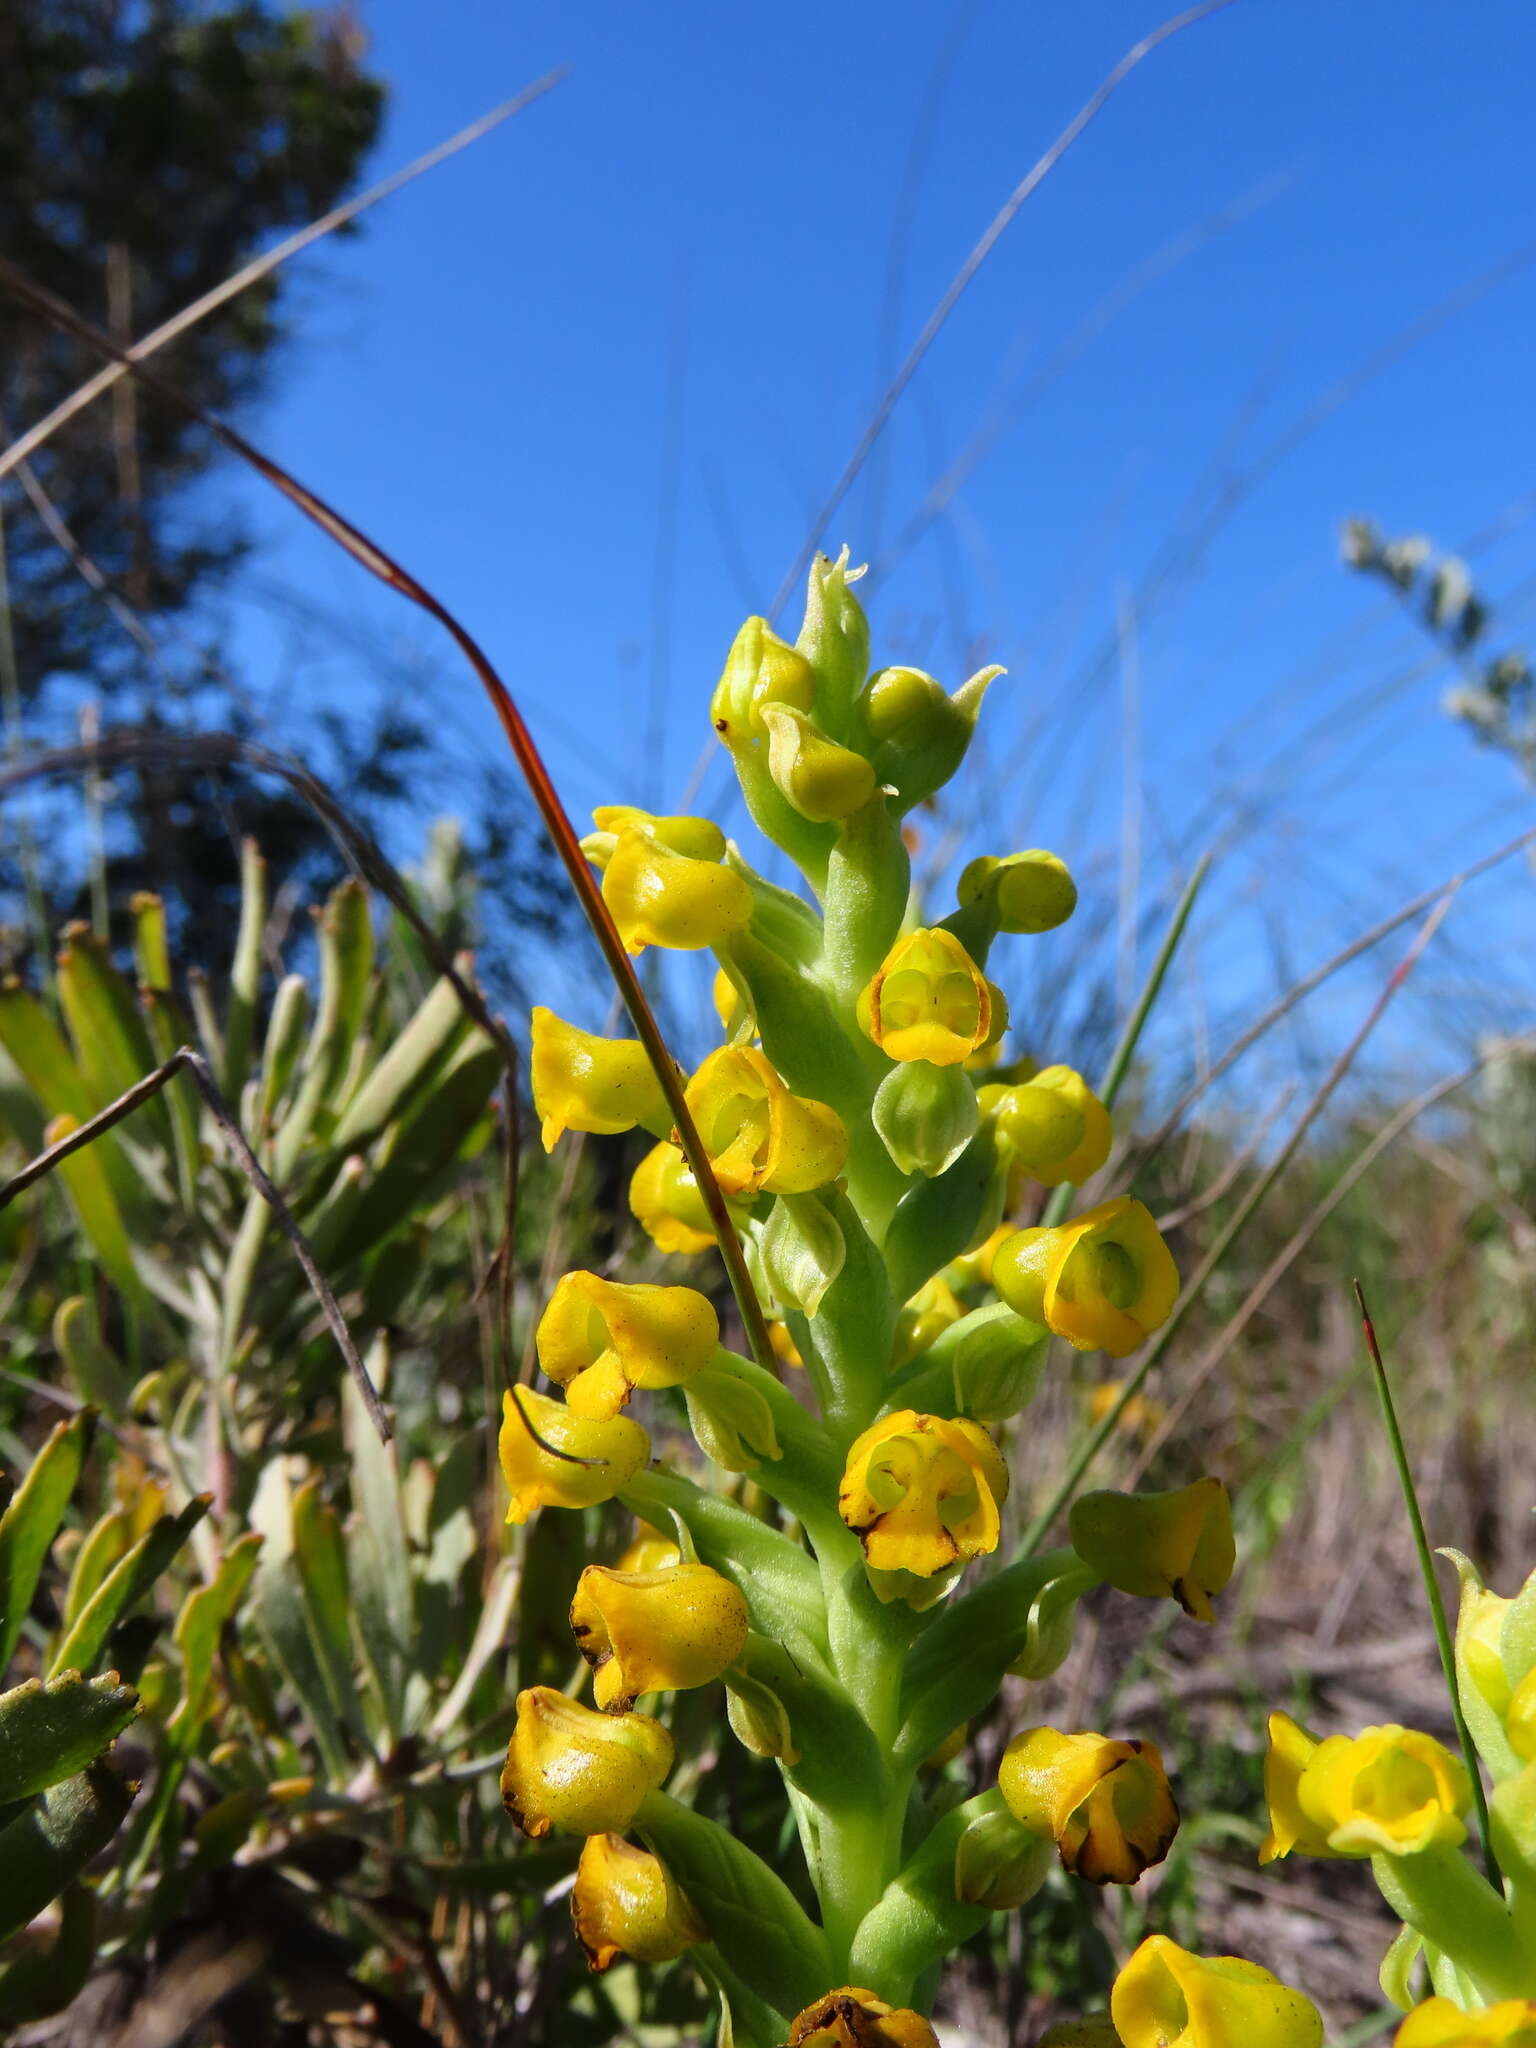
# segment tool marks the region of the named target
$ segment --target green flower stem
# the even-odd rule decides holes
[[[910,861],[902,835],[901,821],[887,798],[878,793],[859,811],[845,821],[829,862],[825,908],[824,963],[832,985],[851,1017],[854,1000],[882,963],[900,931],[907,910],[911,884]]]
[[[989,1908],[960,1902],[955,1895],[955,1856],[969,1823],[1001,1805],[1000,1795],[994,1791],[975,1797],[939,1819],[860,1924],[849,1955],[849,1980],[870,1986],[894,2006],[908,2004],[916,1981],[927,1968],[973,1935],[990,1918]]]
[[[1449,1957],[1487,2001],[1527,1996],[1536,1977],[1536,1954],[1522,1941],[1504,1901],[1458,1849],[1436,1846],[1406,1857],[1380,1854],[1371,1859],[1376,1883],[1391,1910]]]

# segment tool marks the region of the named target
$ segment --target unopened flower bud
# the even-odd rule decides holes
[[[711,1368],[693,1377],[684,1391],[690,1429],[704,1455],[727,1471],[750,1472],[765,1459],[776,1460],[782,1456],[769,1403],[758,1387],[728,1370]]]
[[[1076,1071],[1062,1064],[1044,1069],[1027,1082],[1007,1090],[994,1107],[998,1136],[1013,1161],[1037,1182],[1052,1187],[1065,1183],[1081,1184],[1104,1165],[1113,1139],[1110,1114]]]
[[[807,1192],[827,1184],[841,1172],[847,1158],[848,1136],[839,1115],[825,1104],[790,1092],[763,1052],[751,1047],[726,1046],[709,1055],[688,1084],[686,1096],[717,1179],[726,1195]]]
[[[872,677],[858,701],[861,719],[869,739],[875,776],[880,784],[894,789],[904,810],[931,797],[958,769],[970,744],[987,688],[1004,670],[994,664],[980,671],[950,697],[933,676],[909,667],[884,668]]]
[[[997,930],[1018,934],[1039,934],[1057,927],[1069,919],[1077,904],[1077,889],[1065,864],[1055,855],[1040,848],[1004,857],[982,856],[970,862],[961,873],[957,892],[961,908],[968,908],[988,895]]]
[[[736,1666],[723,1674],[727,1695],[727,1718],[733,1733],[750,1754],[765,1759],[777,1759],[792,1768],[800,1759],[800,1750],[795,1746],[788,1712],[778,1693],[768,1683]]]
[[[868,803],[876,788],[875,772],[865,758],[825,737],[803,711],[782,704],[767,707],[762,717],[769,736],[768,769],[775,786],[798,814],[814,823],[831,823],[845,819]]]
[[[545,1151],[550,1151],[565,1129],[605,1135],[625,1132],[641,1124],[661,1136],[670,1129],[672,1117],[648,1054],[639,1040],[612,1040],[580,1030],[542,1006],[532,1010],[531,1086]]]
[[[967,1825],[955,1850],[954,1891],[957,1901],[997,1911],[1012,1911],[1028,1902],[1042,1887],[1051,1867],[1053,1844],[1049,1838],[1025,1826],[1008,1810],[980,1814]]]
[[[1081,1351],[1100,1347],[1118,1359],[1137,1349],[1171,1314],[1179,1289],[1178,1271],[1147,1207],[1128,1196],[1096,1206],[1057,1228],[1021,1230],[993,1256],[993,1283],[1002,1297],[1022,1316],[1042,1322]]]
[[[851,568],[846,546],[835,560],[818,552],[809,571],[806,609],[795,647],[811,664],[817,680],[816,706],[826,728],[834,733],[843,731],[853,704],[869,671],[869,631],[866,616],[851,586],[865,574],[863,567]]]
[[[1003,1303],[995,1303],[975,1312],[958,1338],[950,1362],[957,1412],[983,1423],[1002,1421],[1020,1413],[1034,1400],[1044,1374],[1049,1341],[1045,1328],[1019,1317]]]
[[[517,1698],[517,1719],[500,1782],[504,1806],[525,1834],[540,1838],[554,1827],[573,1835],[622,1834],[630,1827],[647,1793],[660,1787],[673,1766],[672,1737],[658,1721],[637,1714],[607,1715],[587,1708],[546,1686],[521,1691]]]
[[[815,693],[815,673],[805,656],[774,633],[764,618],[748,618],[738,633],[711,702],[711,718],[718,737],[733,752],[765,740],[764,712],[775,706],[788,706],[809,712]]]
[[[940,928],[920,928],[899,939],[858,999],[857,1018],[865,1033],[894,1061],[928,1061],[938,1066],[959,1065],[990,1038],[993,1022],[993,989],[958,939]]]
[[[1117,1590],[1143,1597],[1173,1597],[1190,1616],[1206,1623],[1213,1619],[1212,1597],[1229,1583],[1236,1558],[1229,1497],[1221,1480],[1208,1476],[1179,1489],[1139,1493],[1096,1491],[1079,1497],[1069,1513],[1070,1542],[1084,1562]]]
[[[642,1693],[686,1689],[710,1683],[739,1658],[748,1634],[748,1613],[742,1594],[732,1582],[700,1562],[682,1562],[658,1569],[628,1572],[592,1565],[582,1571],[569,1617],[581,1654],[593,1670],[594,1698],[604,1711],[627,1711]]]
[[[1271,1715],[1265,1786],[1271,1825],[1259,1855],[1263,1863],[1291,1853],[1352,1857],[1413,1855],[1432,1847],[1456,1848],[1467,1836],[1463,1818],[1473,1799],[1470,1783],[1462,1761],[1429,1735],[1393,1724],[1367,1728],[1355,1737],[1334,1736],[1317,1743],[1285,1715]]]
[[[644,1429],[629,1419],[593,1420],[574,1415],[564,1404],[527,1388],[507,1389],[498,1443],[500,1464],[511,1498],[506,1520],[520,1525],[542,1506],[583,1507],[609,1501],[628,1484],[649,1458],[649,1439]]]
[[[573,1414],[600,1419],[616,1415],[636,1388],[654,1389],[679,1385],[711,1363],[720,1340],[717,1312],[705,1297],[689,1287],[614,1283],[586,1270],[564,1274],[541,1318],[535,1335],[539,1361],[547,1376],[565,1389],[567,1404]]]
[[[1403,2019],[1394,2037],[1393,2048],[1536,2048],[1536,1998],[1505,2000],[1469,2013],[1444,1996],[1435,1996],[1418,2006]]]
[[[1117,1976],[1111,1994],[1111,2017],[1124,2048],[1320,2048],[1323,2036],[1322,2018],[1310,2001],[1260,1966],[1235,1957],[1201,1958],[1183,1949],[1163,1935],[1146,1938]]]
[[[844,1986],[829,1992],[795,2016],[786,2048],[938,2048],[937,2038],[930,2024],[912,2009],[893,2008],[869,1990],[856,1986]]]
[[[904,1174],[919,1173],[934,1179],[954,1163],[976,1132],[979,1124],[976,1091],[963,1065],[936,1066],[925,1060],[897,1064],[879,1085],[872,1106],[872,1121],[892,1160]]]
[[[1134,1884],[1148,1867],[1164,1859],[1173,1840],[1180,1819],[1157,1748],[1150,1743],[1114,1740],[1093,1733],[1063,1734],[1045,1726],[1024,1731],[1009,1743],[999,1771],[999,1788],[1018,1823],[1056,1844],[1064,1869],[1097,1884]]]
[[[876,1592],[885,1598],[910,1596],[908,1585],[882,1576],[901,1573],[923,1581],[956,1570],[971,1558],[996,1549],[1000,1530],[999,1508],[1007,1492],[1007,1469],[989,1434],[977,1424],[903,1410],[882,1418],[858,1436],[850,1449],[839,1495],[839,1515],[860,1539]]]
[[[571,1905],[574,1929],[594,1974],[604,1972],[622,1955],[643,1963],[658,1963],[674,1959],[692,1945],[708,1940],[708,1929],[656,1856],[610,1832],[588,1836],[579,1858]]]

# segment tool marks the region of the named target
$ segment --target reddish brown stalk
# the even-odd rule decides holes
[[[485,690],[650,1061],[673,1116],[678,1136],[711,1220],[753,1354],[766,1370],[775,1370],[765,1321],[740,1244],[685,1097],[682,1079],[569,818],[513,698],[485,652],[459,620],[408,571],[342,515],[227,424],[140,364],[105,334],[1,257],[0,284],[17,300],[130,372],[206,427],[224,447],[244,461],[379,580],[432,616],[456,642]]]

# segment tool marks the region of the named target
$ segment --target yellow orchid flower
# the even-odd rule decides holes
[[[1044,1324],[1080,1350],[1101,1348],[1117,1359],[1134,1351],[1170,1316],[1180,1288],[1177,1269],[1146,1206],[1130,1197],[1120,1197],[1100,1205],[1056,1228],[1021,1230],[993,1256],[993,1285],[1017,1313]]]
[[[774,632],[765,619],[755,616],[747,620],[736,637],[711,702],[711,720],[719,739],[734,753],[745,746],[759,751],[768,734],[765,716],[774,707],[785,706],[808,713],[815,695],[815,672],[805,655]]]
[[[720,1186],[727,1195],[748,1196],[762,1191],[787,1194],[811,1192],[836,1178],[847,1160],[848,1136],[840,1117],[829,1106],[789,1090],[762,1051],[749,1046],[724,1046],[707,1056],[688,1084],[686,1098]]]
[[[566,1405],[529,1388],[506,1390],[498,1446],[500,1464],[511,1498],[506,1518],[509,1523],[524,1524],[535,1510],[543,1506],[584,1507],[612,1500],[647,1462],[651,1450],[646,1430],[629,1419],[594,1420],[574,1414]]]
[[[1504,2000],[1476,2012],[1464,2012],[1447,1997],[1435,1996],[1415,2008],[1401,2023],[1394,2038],[1394,2048],[1536,2048],[1536,1998]]]
[[[1056,1843],[1065,1870],[1094,1883],[1135,1884],[1146,1869],[1166,1857],[1180,1818],[1157,1747],[1149,1742],[1115,1740],[1093,1733],[1064,1734],[1047,1726],[1025,1730],[1008,1744],[999,1772],[999,1786],[1010,1811],[1025,1828]]]
[[[632,1175],[628,1192],[631,1211],[658,1249],[668,1253],[689,1254],[713,1248],[716,1239],[698,1184],[679,1146],[664,1140],[649,1151]],[[741,1212],[733,1211],[737,1221]]]
[[[839,1514],[859,1537],[876,1591],[888,1599],[903,1589],[880,1575],[900,1573],[928,1580],[996,1548],[1000,1530],[999,1507],[1007,1492],[1007,1470],[990,1435],[979,1425],[964,1419],[949,1420],[905,1409],[882,1418],[856,1438],[849,1452],[839,1495]]]
[[[1272,1761],[1266,1760],[1266,1795],[1270,1802],[1271,1828],[1260,1852],[1264,1862],[1291,1852],[1363,1858],[1377,1854],[1412,1855],[1434,1846],[1457,1847],[1466,1837],[1463,1816],[1471,1804],[1471,1787],[1462,1761],[1429,1735],[1393,1724],[1367,1728],[1355,1737],[1334,1736],[1316,1743],[1285,1716],[1275,1716],[1270,1727]]]
[[[640,1124],[664,1136],[673,1120],[649,1056],[638,1039],[612,1040],[582,1031],[541,1006],[532,1010],[531,1084],[535,1108],[541,1119],[541,1139],[547,1153],[567,1129],[603,1135],[625,1132]]]
[[[1063,1064],[1045,1068],[1029,1080],[1005,1090],[994,1111],[998,1136],[1014,1161],[1030,1178],[1050,1188],[1065,1183],[1082,1184],[1103,1166],[1108,1157],[1113,1135],[1110,1114],[1077,1071]]]
[[[858,999],[856,1010],[859,1026],[890,1059],[904,1062],[922,1060],[941,1066],[961,1064],[993,1037],[995,991],[957,938],[941,928],[921,928],[899,938]]]
[[[1211,1598],[1226,1587],[1235,1568],[1236,1552],[1228,1494],[1221,1480],[1208,1476],[1179,1489],[1136,1494],[1105,1490],[1081,1495],[1070,1510],[1069,1533],[1078,1555],[1116,1589],[1140,1597],[1172,1597],[1195,1620],[1208,1623],[1215,1617]]]
[[[999,930],[1016,934],[1038,934],[1056,928],[1071,917],[1079,896],[1071,874],[1059,857],[1041,848],[1002,857],[980,856],[968,863],[960,876],[956,893],[962,909],[991,894]]]
[[[657,1857],[613,1832],[589,1835],[579,1857],[571,1904],[574,1929],[593,1973],[604,1973],[621,1955],[647,1964],[672,1960],[690,1947],[708,1939],[708,1929]]]
[[[623,1834],[631,1825],[647,1793],[660,1787],[671,1769],[674,1751],[671,1735],[658,1721],[636,1714],[609,1715],[586,1708],[553,1689],[540,1686],[517,1694],[517,1718],[500,1781],[504,1806],[525,1835],[541,1838],[553,1827],[574,1835]]]
[[[746,1602],[733,1582],[699,1562],[681,1562],[653,1570],[625,1571],[593,1565],[583,1569],[570,1610],[570,1623],[582,1656],[593,1669],[595,1701],[606,1711],[626,1711],[643,1692],[687,1689],[711,1682],[737,1661],[746,1643],[749,1623]]]
[[[1124,2048],[1318,2048],[1323,2034],[1321,2017],[1311,2002],[1260,1966],[1236,1957],[1199,1958],[1163,1935],[1146,1938],[1118,1974],[1111,1993],[1110,2016]]]
[[[628,952],[638,955],[649,944],[675,950],[699,950],[713,946],[749,924],[754,906],[750,888],[742,876],[721,864],[727,847],[724,836],[710,821],[692,818],[658,818],[629,806],[611,806],[593,811],[598,831],[582,841],[583,851],[603,870],[602,894]]]
[[[638,1521],[633,1539],[615,1562],[613,1569],[619,1572],[652,1571],[681,1562],[682,1554],[677,1542],[643,1521]]]
[[[844,1986],[829,1992],[795,2016],[786,2048],[938,2048],[937,2038],[930,2024],[912,2009],[893,2008],[873,1992],[858,1986]]]
[[[875,793],[876,773],[867,759],[829,739],[802,709],[776,702],[763,707],[761,718],[769,739],[768,758],[769,774],[783,798],[803,817],[814,823],[840,822],[862,808]]]
[[[719,1342],[718,1316],[706,1298],[691,1288],[612,1282],[580,1269],[562,1276],[537,1326],[536,1343],[540,1364],[547,1376],[564,1388],[571,1413],[598,1420],[615,1416],[636,1388],[679,1386],[711,1363]]]

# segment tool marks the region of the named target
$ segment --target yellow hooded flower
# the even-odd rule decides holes
[[[741,875],[721,865],[726,849],[724,835],[710,821],[687,817],[655,817],[629,806],[610,806],[593,811],[598,831],[582,841],[583,850],[603,871],[602,894],[628,952],[638,955],[649,944],[682,951],[708,948],[746,927],[754,910],[751,890]]]
[[[1513,1689],[1505,1715],[1505,1731],[1511,1748],[1516,1756],[1526,1763],[1536,1762],[1536,1666],[1533,1666]]]
[[[811,709],[815,693],[815,672],[805,655],[777,635],[763,618],[755,616],[747,620],[738,633],[711,702],[711,719],[718,737],[734,754],[743,747],[760,749],[768,734],[765,714],[775,706],[787,706],[806,712]]]
[[[625,1833],[648,1792],[660,1787],[673,1766],[673,1739],[659,1722],[638,1714],[609,1715],[592,1711],[553,1689],[541,1686],[522,1691],[517,1698],[517,1718],[500,1781],[504,1807],[527,1836],[542,1837],[554,1827],[571,1834]]]
[[[708,1940],[708,1930],[658,1857],[612,1833],[589,1835],[580,1854],[571,1904],[574,1929],[594,1974],[606,1971],[622,1955],[647,1964],[672,1960],[694,1944]]]
[[[643,1521],[638,1521],[633,1539],[615,1562],[614,1570],[621,1573],[629,1572],[652,1571],[681,1562],[682,1554],[677,1542]]]
[[[993,1285],[1017,1313],[1044,1324],[1079,1350],[1101,1348],[1117,1359],[1134,1351],[1170,1316],[1180,1288],[1177,1269],[1145,1205],[1129,1197],[1120,1197],[1095,1207],[1057,1228],[1021,1230],[993,1256]]]
[[[844,820],[865,805],[876,791],[875,771],[864,757],[830,740],[803,710],[781,704],[770,704],[760,714],[769,737],[768,770],[780,793],[799,815],[816,824]]]
[[[640,1040],[612,1040],[584,1032],[542,1006],[532,1010],[531,1086],[546,1153],[567,1129],[605,1135],[625,1132],[639,1124],[664,1135],[673,1120],[650,1060]]]
[[[528,1388],[506,1390],[497,1451],[511,1498],[507,1522],[522,1524],[542,1506],[585,1507],[613,1499],[648,1461],[651,1446],[645,1429],[625,1417],[597,1421],[573,1414],[564,1404]]]
[[[698,1562],[680,1562],[654,1570],[625,1571],[591,1565],[583,1569],[570,1610],[570,1623],[581,1653],[593,1670],[595,1700],[604,1711],[627,1710],[643,1692],[687,1689],[711,1682],[737,1661],[746,1643],[749,1623],[746,1603],[737,1587],[722,1575]]]
[[[839,1513],[846,1524],[859,1536],[869,1566],[875,1573],[906,1572],[925,1579],[995,1549],[1000,1536],[999,1507],[1007,1492],[1007,1470],[990,1435],[979,1425],[964,1419],[948,1420],[906,1409],[881,1418],[853,1442],[839,1493]]]
[[[1416,2007],[1402,2022],[1394,2038],[1394,2048],[1536,2048],[1536,1999],[1508,1999],[1476,2012],[1464,2012],[1448,1998],[1439,1995]]]
[[[891,1059],[904,1062],[922,1060],[941,1066],[961,1064],[993,1037],[994,990],[958,939],[942,928],[919,929],[900,937],[857,1000],[859,1026]]]
[[[1291,1852],[1353,1857],[1415,1854],[1433,1846],[1456,1847],[1466,1838],[1463,1816],[1472,1802],[1465,1765],[1439,1742],[1424,1733],[1392,1724],[1368,1728],[1355,1737],[1334,1736],[1317,1743],[1285,1716],[1271,1717],[1271,1757],[1266,1759],[1266,1790],[1272,1826],[1259,1854],[1264,1862]]]
[[[1077,888],[1067,868],[1058,856],[1040,848],[1002,857],[980,856],[970,861],[959,877],[957,897],[964,908],[990,894],[1000,930],[1018,934],[1038,934],[1055,928],[1071,917],[1077,902]]]
[[[894,2009],[867,1989],[847,1985],[829,1992],[795,2016],[786,2048],[938,2048],[937,2038],[930,2024],[912,2009]]]
[[[1141,1493],[1097,1491],[1079,1497],[1069,1513],[1070,1539],[1079,1556],[1116,1589],[1139,1597],[1172,1597],[1195,1620],[1209,1623],[1215,1617],[1211,1598],[1225,1588],[1235,1567],[1236,1553],[1228,1494],[1221,1480],[1208,1476],[1179,1489]]]
[[[705,1297],[689,1287],[615,1283],[580,1269],[562,1276],[538,1324],[536,1342],[540,1365],[549,1378],[565,1388],[568,1408],[576,1415],[602,1420],[616,1415],[636,1388],[656,1389],[682,1384],[711,1363],[719,1342],[718,1315]]]
[[[809,1192],[830,1182],[843,1170],[848,1150],[847,1133],[837,1113],[822,1102],[791,1093],[760,1049],[726,1045],[708,1056],[690,1081],[685,1095],[719,1184],[727,1195],[750,1196],[762,1191],[787,1194]]]
[[[1056,1065],[1005,1091],[995,1108],[996,1128],[1013,1161],[1034,1180],[1050,1188],[1065,1183],[1080,1184],[1100,1169],[1108,1158],[1113,1136],[1110,1114],[1079,1073],[1065,1065]]]
[[[1158,1749],[1150,1742],[1115,1740],[1093,1733],[1063,1734],[1047,1726],[1025,1730],[1008,1744],[999,1772],[999,1786],[1010,1811],[1023,1826],[1057,1844],[1064,1869],[1093,1883],[1135,1884],[1146,1869],[1166,1857],[1180,1820]]]
[[[680,1147],[665,1140],[651,1149],[636,1169],[629,1184],[629,1208],[658,1249],[670,1253],[687,1254],[711,1249],[715,1243],[713,1228],[696,1179]],[[739,1224],[745,1216],[741,1206],[728,1204],[734,1221]]]
[[[1145,1939],[1117,1976],[1111,1994],[1110,2015],[1124,2048],[1319,2048],[1323,2034],[1321,2017],[1310,2001],[1259,1966],[1237,1957],[1199,1958],[1160,1934]]]

